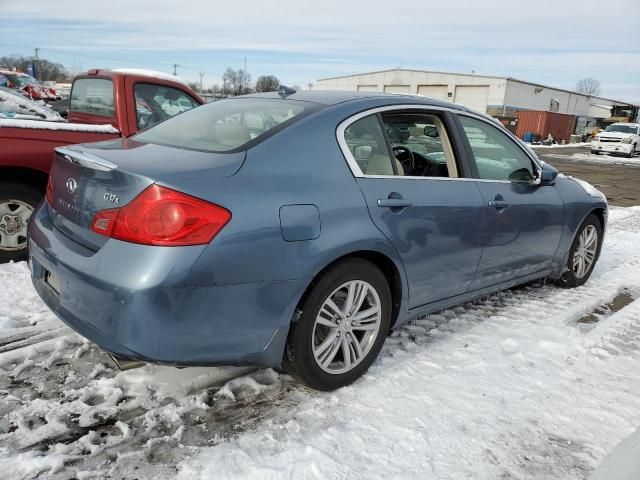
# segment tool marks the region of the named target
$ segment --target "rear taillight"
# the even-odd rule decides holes
[[[180,246],[206,244],[210,242],[231,219],[231,212],[222,207],[176,191],[154,184],[143,191],[128,204],[120,208],[98,211],[93,220],[91,228],[93,232],[113,238],[134,243],[162,246]]]
[[[53,205],[53,193],[51,177],[50,175],[48,178],[45,195],[46,201],[51,205]]]

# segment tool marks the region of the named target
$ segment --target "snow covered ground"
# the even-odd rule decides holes
[[[223,479],[227,478],[360,479],[388,478],[487,479],[583,479],[622,441],[621,454],[638,451],[640,420],[640,207],[612,209],[604,251],[591,280],[581,288],[566,291],[542,283],[508,291],[421,319],[389,336],[380,358],[358,383],[333,393],[312,392],[273,370],[229,368],[178,369],[149,366],[126,372],[115,371],[105,354],[62,325],[42,304],[31,288],[26,264],[0,265],[0,469],[4,478],[136,478]]]
[[[543,152],[545,157],[556,158],[567,161],[586,162],[600,164],[633,166],[640,167],[640,156],[637,155],[631,158],[620,156],[597,154],[592,154],[588,152],[582,153],[574,153],[569,155],[558,153],[559,154]]]

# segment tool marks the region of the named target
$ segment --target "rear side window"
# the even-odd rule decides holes
[[[227,152],[249,148],[268,136],[318,108],[316,104],[290,100],[250,98],[229,99],[211,103],[189,111],[161,123],[133,137],[139,141],[176,147],[216,152]]]
[[[376,114],[372,114],[364,117],[352,123],[345,129],[344,136],[347,145],[362,172],[367,175],[394,175],[393,165],[386,141],[380,123]]]
[[[75,81],[72,88],[70,104],[70,111],[78,112],[108,117],[112,117],[115,115],[114,106],[114,97],[113,84],[110,79],[96,78],[83,78]]]
[[[136,116],[139,129],[146,129],[162,121],[199,105],[193,98],[178,89],[166,86],[151,84],[137,83],[134,88],[134,92],[136,103]]]

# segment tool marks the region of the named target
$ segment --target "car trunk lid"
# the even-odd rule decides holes
[[[195,152],[149,144],[133,146],[127,140],[57,148],[50,176],[53,202],[49,207],[49,214],[56,228],[67,236],[91,250],[98,251],[109,238],[92,231],[91,226],[97,212],[124,206],[152,184],[159,183],[170,186],[180,185],[184,179],[230,176],[238,170],[244,159],[244,152],[231,154],[214,154],[206,152]]]

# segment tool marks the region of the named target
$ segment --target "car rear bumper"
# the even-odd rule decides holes
[[[29,229],[29,258],[33,285],[40,296],[56,315],[73,329],[109,352],[118,356],[150,362],[180,365],[232,365],[249,364],[276,366],[280,364],[291,318],[306,284],[298,280],[230,285],[187,287],[184,281],[204,247],[151,247],[110,240],[97,252],[89,250],[64,235],[51,224],[44,205],[33,214]],[[45,279],[46,272],[52,272],[58,280],[59,293]]]
[[[591,151],[600,151],[610,153],[618,153],[629,154],[633,148],[632,144],[619,143],[607,142],[591,142]]]

